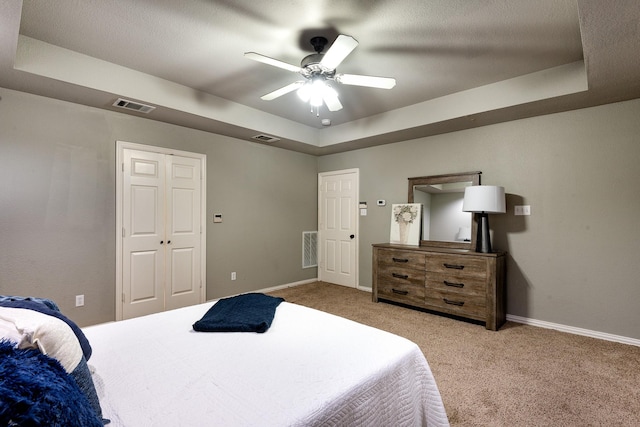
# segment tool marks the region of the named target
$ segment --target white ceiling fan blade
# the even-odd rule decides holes
[[[385,89],[389,89],[393,88],[396,84],[396,80],[394,78],[370,76],[347,74],[338,74],[335,76],[335,80],[342,84],[362,86]]]
[[[255,61],[260,62],[294,72],[298,72],[301,70],[299,66],[295,66],[257,53],[253,52],[245,52],[244,55],[246,58],[251,59]]]
[[[324,55],[320,63],[320,65],[330,70],[335,70],[338,66],[358,45],[358,41],[353,38],[354,37],[343,35],[339,35],[329,49]]]
[[[337,111],[342,110],[343,106],[339,100],[337,94],[333,93],[325,93],[323,97],[324,102],[327,106],[327,108],[331,111]]]
[[[297,89],[303,85],[305,81],[297,81],[274,91],[262,96],[261,99],[267,101],[272,100],[293,91]]]

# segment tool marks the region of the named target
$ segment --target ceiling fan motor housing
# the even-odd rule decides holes
[[[315,54],[311,54],[302,59],[301,64],[301,68],[304,68],[312,65],[319,64],[324,56],[323,54],[317,53]]]
[[[301,69],[300,73],[307,78],[321,75],[330,79],[335,74],[335,70],[328,69],[327,67],[321,65],[321,62],[324,57],[323,51],[328,42],[326,38],[321,36],[317,36],[310,39],[310,42],[316,52],[316,53],[309,55],[302,59],[301,64]]]
[[[335,73],[335,70],[331,70],[321,65],[321,62],[324,55],[319,53],[311,54],[305,57],[301,62],[301,68],[300,72],[303,76],[307,77],[311,77],[317,75],[323,75],[329,78],[333,77]]]

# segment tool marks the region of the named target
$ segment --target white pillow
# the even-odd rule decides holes
[[[18,343],[18,348],[38,348],[42,353],[58,360],[67,373],[71,373],[77,366],[83,355],[81,346],[71,327],[64,321],[55,317],[29,309],[6,307],[0,307],[0,322],[6,326],[1,330],[8,330],[7,334],[15,336],[11,340]],[[17,331],[17,335],[13,331]]]
[[[5,340],[15,343],[17,345],[22,339],[22,335],[17,329],[14,323],[0,318],[0,340],[4,339]]]

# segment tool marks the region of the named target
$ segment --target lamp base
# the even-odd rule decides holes
[[[476,243],[476,252],[485,253],[491,253],[492,251],[489,226],[488,219],[488,214],[484,212],[479,213],[480,218],[478,225]]]

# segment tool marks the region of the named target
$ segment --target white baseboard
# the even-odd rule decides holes
[[[507,314],[505,318],[509,321],[549,329],[557,330],[563,332],[590,337],[609,341],[632,345],[640,347],[640,340],[638,339],[627,337],[596,331],[564,325],[528,318]]]
[[[631,345],[640,347],[640,339],[631,338],[612,334],[564,325],[545,321],[507,314],[506,319],[513,322],[569,333],[584,336]],[[297,286],[317,282],[317,278],[276,286],[264,289],[256,292],[268,292]],[[367,287],[357,287],[358,290],[372,292],[372,289]]]
[[[312,278],[314,279],[309,279],[297,282],[281,285],[260,290],[254,292],[261,292],[265,293],[278,290],[297,286],[316,282],[320,279],[316,278]],[[365,287],[355,286],[357,290],[368,292],[372,292],[372,287]]]
[[[317,282],[318,280],[317,278],[314,278],[305,280],[302,281],[294,282],[287,284],[280,285],[272,287],[261,289],[262,290],[252,291],[253,292],[259,292],[266,293],[283,289],[297,286]]]

